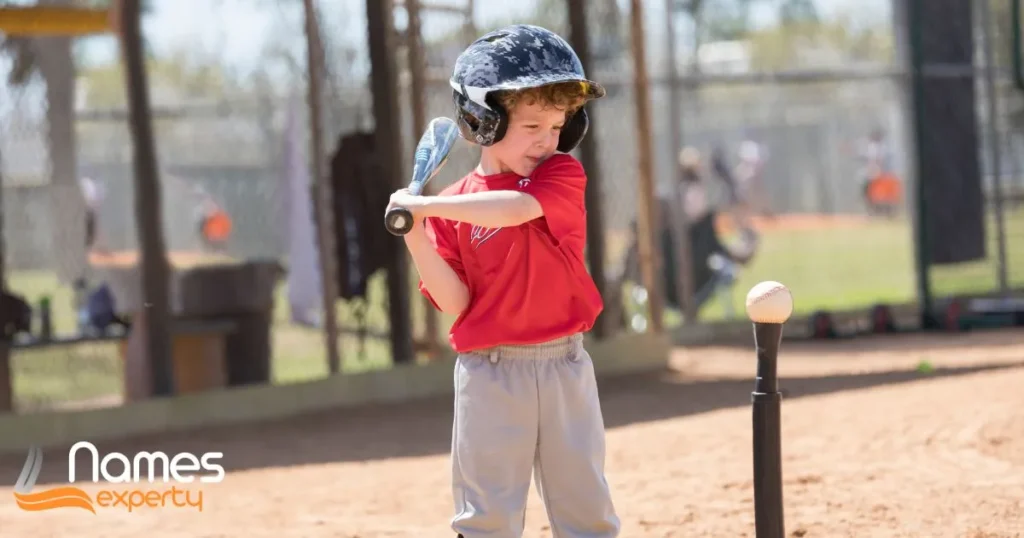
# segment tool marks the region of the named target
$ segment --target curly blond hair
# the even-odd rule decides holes
[[[573,114],[586,103],[587,89],[584,83],[574,82],[562,82],[538,87],[519,90],[512,90],[499,92],[496,97],[499,102],[510,115],[518,105],[523,104],[530,105],[539,103],[544,108],[554,107],[565,111],[567,117]]]

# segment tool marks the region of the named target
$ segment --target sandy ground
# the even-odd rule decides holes
[[[783,441],[787,535],[814,537],[929,537],[1002,538],[1024,535],[1024,342],[1020,330],[960,336],[885,337],[830,344],[785,342],[780,370],[788,396],[783,405]],[[123,537],[147,534],[165,537],[309,537],[377,538],[453,536],[446,527],[451,508],[447,458],[451,413],[448,399],[379,408],[332,412],[276,424],[230,428],[101,444],[100,451],[224,451],[229,473],[222,484],[202,488],[205,509],[185,508],[98,508],[96,515],[76,508],[29,513],[16,507],[10,491],[25,456],[16,454],[0,457],[0,535],[15,537]],[[753,537],[750,396],[754,364],[751,351],[741,348],[677,350],[669,373],[615,380],[601,385],[609,442],[607,471],[623,523],[622,537]],[[48,449],[38,489],[67,480],[66,446]],[[531,491],[526,537],[550,537],[542,505]],[[930,374],[914,371],[923,359],[935,368]]]

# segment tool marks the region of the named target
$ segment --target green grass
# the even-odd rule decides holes
[[[989,219],[986,230],[988,242],[985,260],[952,265],[933,267],[930,271],[930,281],[934,295],[938,297],[947,295],[983,293],[999,290],[998,269],[998,250],[997,235],[994,219]],[[1006,240],[1007,277],[1009,288],[1024,288],[1024,208],[1016,208],[1007,212],[1004,220]]]
[[[745,293],[758,282],[772,280],[784,283],[793,293],[795,314],[805,314],[820,309],[840,310],[870,305],[877,302],[905,302],[913,300],[915,293],[912,240],[909,230],[900,223],[878,221],[859,227],[824,230],[793,230],[769,232],[762,235],[760,249],[750,265],[742,269],[732,297],[732,306],[737,316],[743,316]],[[725,312],[719,301],[708,302],[701,316],[708,320],[723,319]]]
[[[16,401],[21,409],[44,407],[118,395],[122,388],[123,368],[116,343],[93,343],[79,345],[15,351],[12,356],[13,381]],[[274,383],[292,383],[325,378],[329,373],[322,331],[292,324],[289,318],[286,286],[282,281],[275,292],[275,307],[272,334],[272,375]],[[53,309],[54,331],[59,334],[70,334],[74,332],[75,318],[71,308],[73,290],[60,284],[53,273],[38,271],[22,271],[9,274],[9,287],[36,306],[44,295],[50,297]],[[342,373],[353,373],[390,367],[391,356],[389,343],[367,336],[363,350],[356,336],[341,337]],[[382,275],[371,283],[371,298],[377,298],[366,311],[368,330],[384,332],[388,328],[387,311],[382,302],[386,298],[385,281]],[[358,327],[353,307],[340,302],[338,308],[339,325],[353,328]],[[414,325],[419,335],[423,325],[423,307],[418,300],[413,302]],[[442,329],[450,324],[451,320],[441,320]]]
[[[744,318],[745,292],[760,281],[773,280],[786,284],[793,293],[795,314],[807,314],[819,309],[846,310],[869,307],[879,302],[904,303],[917,301],[917,293],[912,236],[908,222],[899,220],[877,220],[860,227],[774,231],[763,233],[760,251],[750,265],[742,269],[731,300],[736,317]],[[987,233],[989,244],[986,260],[932,267],[929,272],[933,295],[937,297],[954,294],[980,294],[998,291],[995,226],[990,218]],[[1008,279],[1012,288],[1024,288],[1024,209],[1007,213],[1006,223]],[[704,321],[724,320],[725,310],[719,301],[711,300],[700,314]],[[678,312],[672,312],[667,323],[678,322]]]

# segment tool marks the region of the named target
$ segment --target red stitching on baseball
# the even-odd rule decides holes
[[[753,301],[749,304],[755,304],[769,297],[773,296],[777,292],[785,289],[785,287],[781,285],[777,285],[772,288],[765,293],[758,297]]]

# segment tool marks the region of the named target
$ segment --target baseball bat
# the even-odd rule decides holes
[[[754,333],[757,361],[757,375],[752,395],[755,532],[756,538],[784,538],[783,500],[780,409],[782,396],[778,387],[777,369],[778,355],[784,324],[754,322]]]
[[[439,117],[431,120],[417,145],[414,156],[414,163],[412,175],[408,188],[413,195],[420,195],[424,187],[441,169],[447,161],[450,151],[458,136],[458,127],[454,121],[446,117]],[[406,235],[412,228],[414,220],[408,208],[396,207],[387,211],[385,217],[385,226],[390,233],[397,236]]]

